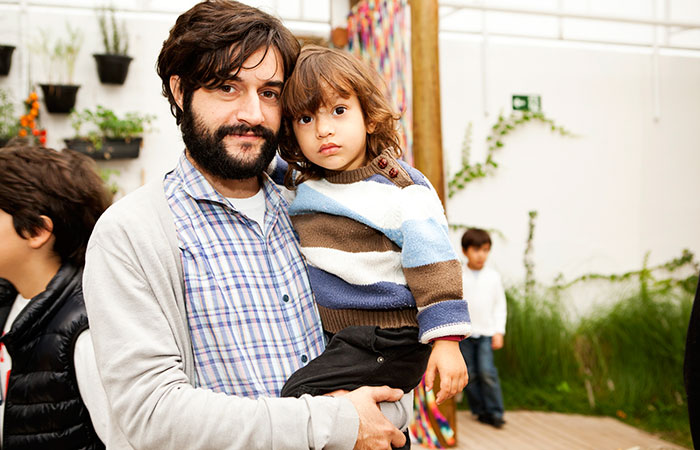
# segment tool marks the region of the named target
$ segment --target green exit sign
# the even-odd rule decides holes
[[[515,111],[522,111],[541,112],[541,97],[538,95],[512,95],[512,109]]]

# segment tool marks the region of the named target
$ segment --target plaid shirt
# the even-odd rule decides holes
[[[174,216],[183,265],[187,314],[196,366],[196,385],[227,394],[256,398],[260,396],[278,396],[285,381],[293,373],[323,351],[323,337],[305,266],[287,211],[287,204],[277,186],[264,174],[263,186],[266,204],[264,236],[257,224],[238,211],[206,181],[183,154],[177,167],[165,177],[165,193]]]

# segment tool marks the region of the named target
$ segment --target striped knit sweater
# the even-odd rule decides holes
[[[385,151],[366,166],[352,171],[334,172],[324,179],[303,182],[298,188],[296,197],[288,210],[300,239],[302,251],[307,260],[311,283],[324,328],[333,333],[352,325],[372,325],[388,328],[415,326],[419,327],[419,339],[423,344],[440,337],[470,335],[470,324],[467,302],[463,299],[461,268],[448,237],[446,220],[441,203],[429,181],[417,170],[398,160]]]

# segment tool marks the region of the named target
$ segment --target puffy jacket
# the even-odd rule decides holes
[[[77,337],[89,327],[82,292],[82,270],[65,263],[49,284],[46,290],[35,297],[20,313],[13,323],[10,331],[0,338],[12,359],[12,369],[9,378],[4,415],[3,449],[100,449],[105,448],[94,431],[87,409],[80,396],[74,369],[74,348]],[[0,299],[0,324],[5,322],[14,299],[8,291],[0,291],[4,299]]]

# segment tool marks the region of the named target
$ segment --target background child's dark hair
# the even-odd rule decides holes
[[[292,122],[305,114],[313,113],[329,102],[332,96],[337,95],[346,98],[356,94],[361,106],[366,126],[374,126],[372,133],[367,133],[366,151],[370,160],[386,149],[392,149],[398,157],[401,153],[397,122],[400,116],[390,105],[382,89],[385,85],[374,69],[354,56],[344,51],[309,44],[302,49],[291,77],[286,81],[282,96],[283,121],[280,148],[281,155],[289,164],[289,170],[284,182],[289,188],[311,179],[323,178],[324,169],[311,163],[304,157],[293,133]],[[297,179],[292,179],[292,170],[297,172]]]
[[[461,243],[463,250],[467,250],[470,247],[476,247],[478,248],[486,244],[492,245],[492,241],[488,232],[482,229],[476,228],[470,228],[463,234]]]
[[[96,163],[86,156],[70,150],[57,151],[45,148],[26,146],[0,148],[0,209],[12,216],[14,228],[19,235],[25,237],[34,236],[44,225],[41,215],[49,217],[53,223],[52,234],[56,237],[53,250],[60,258],[62,263],[71,262],[77,265],[83,265],[88,240],[98,218],[110,203],[110,197],[102,180],[96,170]]]

